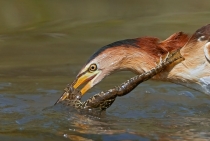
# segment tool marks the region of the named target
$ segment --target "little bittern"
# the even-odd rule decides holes
[[[181,55],[186,59],[178,64],[172,64],[170,65],[160,73],[153,77],[153,79],[160,80],[168,81],[179,84],[201,91],[205,93],[210,94],[210,44],[209,40],[210,34],[210,25],[207,25],[197,30],[192,36],[190,36],[181,32],[175,33],[165,40],[161,42],[158,38],[150,37],[144,37],[132,39],[128,39],[115,42],[110,44],[103,47],[93,54],[84,66],[77,75],[75,81],[71,84],[75,89],[82,85],[85,85],[81,89],[82,95],[86,93],[92,87],[97,84],[105,77],[117,71],[125,70],[129,70],[137,74],[141,74],[155,67],[157,62],[159,61],[159,58],[174,50],[180,49]]]

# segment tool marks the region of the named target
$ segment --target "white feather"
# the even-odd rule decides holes
[[[204,77],[199,79],[202,86],[206,92],[210,94],[210,76],[206,76],[208,77]]]

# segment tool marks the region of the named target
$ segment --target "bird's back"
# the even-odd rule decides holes
[[[170,66],[163,72],[159,74],[156,78],[159,79],[165,80],[184,85],[191,88],[201,91],[205,93],[210,94],[210,64],[209,60],[210,46],[209,48],[210,42],[209,43],[210,35],[210,25],[205,25],[207,26],[202,27],[195,32],[191,37],[184,47],[181,48],[181,53],[185,60],[178,64],[174,66]]]

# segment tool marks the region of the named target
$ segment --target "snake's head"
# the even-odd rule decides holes
[[[62,101],[66,100],[64,99],[73,100],[81,100],[81,96],[82,97],[81,93],[78,89],[74,89],[71,85],[68,85],[64,90],[64,92],[54,105],[61,102]]]

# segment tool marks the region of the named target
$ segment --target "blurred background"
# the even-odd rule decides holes
[[[160,0],[116,0],[96,1],[92,0],[86,1],[62,0],[0,0],[0,116],[0,140],[60,140],[68,138],[75,140],[116,140],[128,139],[133,140],[168,139],[172,140],[195,139],[209,139],[209,96],[182,86],[169,83],[150,81],[143,83],[128,95],[124,97],[119,98],[107,112],[105,117],[95,119],[67,112],[60,109],[42,110],[47,107],[52,106],[59,97],[67,83],[71,83],[82,66],[94,52],[103,46],[119,40],[144,36],[153,36],[164,39],[176,32],[182,31],[191,34],[195,32],[198,28],[210,23],[210,0],[204,0],[200,1],[194,0]],[[134,75],[132,74],[123,72],[110,76],[94,88],[86,95],[84,99],[100,91],[109,89]]]
[[[156,36],[163,39],[175,32],[182,31],[189,33],[193,33],[198,28],[208,23],[209,23],[209,1],[205,0],[201,2],[195,0],[187,1],[169,1],[165,0],[161,1],[139,1],[135,0],[129,1],[86,1],[82,2],[67,0],[58,1],[58,0],[45,1],[33,0],[30,1],[26,0],[16,1],[18,0],[2,1],[0,3],[0,33],[1,63],[12,66],[17,65],[31,65],[31,60],[36,65],[44,64],[53,62],[53,64],[67,63],[72,63],[71,59],[75,59],[79,65],[83,64],[90,55],[99,48],[114,41],[122,39],[139,37],[142,36]],[[77,57],[69,57],[73,54],[77,54]],[[52,58],[51,53],[56,56]],[[25,60],[26,56],[31,56]]]
[[[61,0],[63,1],[55,0],[47,1],[31,0],[32,1],[24,0],[19,1],[17,0],[13,0],[9,1],[0,1],[1,8],[0,13],[1,22],[0,23],[0,27],[1,33],[19,31],[32,31],[38,29],[44,32],[51,30],[59,32],[69,32],[72,28],[86,24],[87,25],[93,23],[92,27],[98,27],[108,25],[113,28],[115,26],[123,29],[120,33],[126,32],[130,33],[134,33],[131,28],[136,29],[141,27],[139,26],[146,26],[154,24],[158,24],[156,26],[162,27],[160,30],[165,26],[169,24],[173,24],[173,30],[182,30],[187,28],[189,30],[192,25],[199,25],[208,22],[207,18],[209,9],[209,2],[206,0],[199,2],[195,0],[187,1],[169,1],[165,0],[161,1],[141,1],[133,0],[129,2],[124,0],[108,1],[89,1],[79,2],[68,0]],[[154,33],[153,28],[146,33]],[[81,34],[81,30],[76,33]],[[138,37],[142,32],[139,31]],[[126,27],[127,23],[129,26]],[[134,25],[130,25],[131,23]]]

